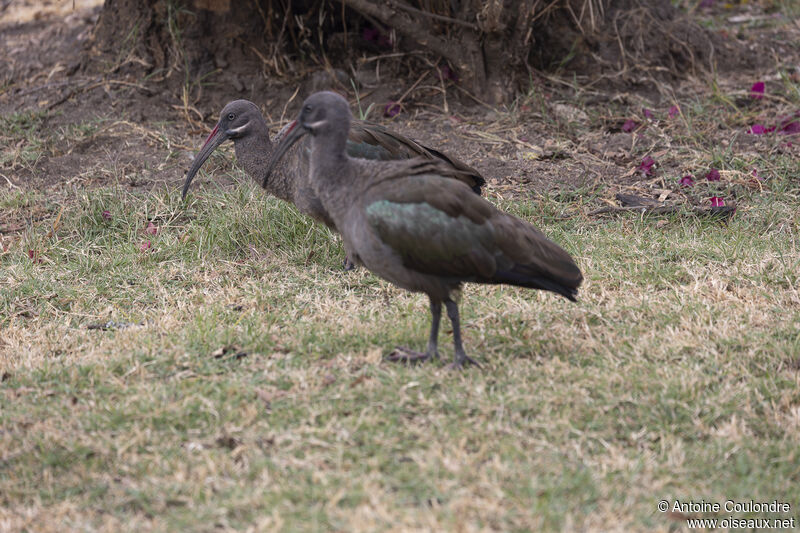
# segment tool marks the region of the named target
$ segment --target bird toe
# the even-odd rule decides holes
[[[424,362],[434,358],[438,359],[439,355],[438,352],[430,353],[424,353],[409,349],[409,348],[397,346],[387,357],[386,355],[385,360],[392,362],[397,362],[409,364],[415,364]]]
[[[464,354],[459,358],[449,365],[448,364],[448,369],[453,370],[461,370],[468,366],[475,365],[478,369],[483,370],[483,366],[475,360]]]
[[[345,258],[343,262],[343,270],[346,271],[350,271],[355,269],[355,263],[351,261],[349,257],[345,256]]]

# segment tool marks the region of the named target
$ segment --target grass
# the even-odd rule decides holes
[[[789,168],[781,168],[762,193],[751,192],[729,225],[693,218],[559,218],[579,200],[570,196],[503,203],[502,207],[531,221],[573,253],[587,276],[580,303],[510,287],[467,287],[462,304],[466,349],[486,366],[485,371],[450,372],[438,365],[404,367],[381,362],[381,356],[398,343],[423,348],[429,322],[426,299],[396,289],[364,271],[341,272],[342,248],[332,234],[249,185],[193,193],[184,207],[175,189],[133,194],[120,186],[46,196],[3,190],[0,203],[11,219],[35,204],[63,214],[52,237],[54,217],[31,224],[0,256],[0,407],[0,528],[41,530],[276,530],[664,530],[684,527],[681,520],[656,511],[659,499],[787,501],[795,517],[800,503],[800,317],[797,182]],[[441,336],[443,358],[453,357],[448,326]],[[154,236],[143,231],[149,221],[159,228]],[[112,320],[111,330],[87,329]]]
[[[488,196],[502,208],[532,222],[573,254],[587,277],[577,305],[552,295],[508,287],[466,286],[461,305],[466,350],[486,367],[453,374],[438,364],[406,368],[381,361],[396,344],[423,349],[430,324],[426,299],[394,288],[365,271],[341,272],[342,248],[336,236],[259,190],[216,153],[208,170],[221,180],[199,180],[183,205],[176,187],[130,192],[138,172],[108,156],[79,171],[97,188],[55,183],[45,191],[0,187],[0,531],[411,530],[575,530],[662,531],[686,529],[685,515],[658,512],[658,501],[787,501],[792,511],[776,517],[800,517],[800,252],[798,248],[800,167],[781,136],[754,138],[743,133],[752,122],[772,124],[798,104],[798,84],[786,75],[762,103],[748,100],[749,80],[714,84],[708,91],[680,100],[680,115],[669,121],[665,102],[624,157],[619,174],[657,151],[659,183],[618,181],[612,169],[594,182],[532,198],[526,185],[498,202],[491,182]],[[170,125],[96,120],[52,129],[44,112],[0,116],[0,176],[42,172],[41,162],[103,134],[124,142],[136,136],[156,174],[183,163],[181,150],[194,149],[174,139]],[[464,124],[470,143],[514,159],[517,149],[504,151],[528,121],[566,144],[564,165],[589,153],[583,145],[619,130],[620,119],[638,116],[647,102],[586,107],[587,120],[556,117],[543,92],[532,91],[496,121]],[[672,187],[668,202],[705,205],[711,195],[737,202],[737,212],[727,224],[685,214],[662,217],[585,215],[621,190],[656,197]],[[445,320],[439,343],[445,363],[452,357],[452,332]],[[692,189],[677,189],[676,180],[689,171],[698,179]],[[722,171],[722,182],[701,179],[710,166]],[[759,184],[750,180],[753,167],[766,179]],[[766,517],[764,513],[731,513],[737,517]]]
[[[41,157],[43,142],[37,134],[37,130],[40,126],[45,114],[40,112],[21,112],[0,118],[0,128],[4,131],[0,135],[3,147],[0,153],[0,168],[9,167],[13,170],[20,167],[32,165]]]

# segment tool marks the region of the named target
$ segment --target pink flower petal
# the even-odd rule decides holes
[[[764,95],[765,91],[765,84],[762,80],[753,84],[750,90],[750,98],[755,99],[762,99]]]
[[[101,215],[104,220],[109,221],[112,219],[112,216],[110,211],[108,210],[104,210]]]
[[[392,43],[391,39],[384,34],[378,29],[369,27],[362,29],[362,36],[365,41],[376,44],[380,47],[385,48],[391,47]]]
[[[380,33],[376,28],[365,27],[362,31],[362,35],[365,41],[372,42],[376,41]]]
[[[28,257],[33,261],[34,264],[40,264],[42,261],[39,252],[32,249],[27,250]]]
[[[156,235],[158,230],[157,226],[152,223],[153,222],[148,222],[148,223],[144,231],[148,234],[152,235]]]
[[[445,66],[437,67],[437,76],[440,81],[450,80],[455,82],[459,82],[459,76],[447,65],[443,65]]]
[[[755,135],[762,135],[768,132],[767,131],[767,130],[763,125],[759,124],[754,124],[749,128],[748,133]]]
[[[638,123],[631,119],[627,119],[624,123],[622,127],[622,131],[628,133],[633,131],[639,127],[639,123]]]
[[[711,181],[720,181],[721,177],[719,171],[716,169],[712,168],[704,176],[706,180]]]
[[[711,202],[712,207],[720,207],[725,206],[725,202],[723,198],[714,196],[716,197],[714,197],[710,198],[710,204]]]
[[[692,175],[685,175],[687,176],[684,176],[679,180],[679,184],[683,187],[690,187],[694,185],[694,179]]]
[[[673,118],[679,115],[680,114],[680,110],[678,106],[674,105],[669,108],[668,114],[669,118]]]
[[[149,240],[142,243],[139,248],[141,252],[146,252],[152,248],[151,240],[150,242]]]
[[[384,108],[384,116],[389,117],[394,117],[401,112],[401,104],[393,101],[389,101]]]
[[[648,156],[643,159],[638,168],[639,172],[640,171],[646,176],[653,174],[654,172],[652,167],[655,165],[655,161],[652,157]]]
[[[763,179],[759,174],[757,169],[753,169],[751,172],[751,174],[755,179],[759,181],[763,181]]]
[[[643,108],[643,114],[645,118],[649,119],[653,119],[654,117],[653,113],[650,109],[646,108]]]
[[[796,134],[800,133],[800,121],[792,121],[787,123],[782,123],[779,129],[779,133],[785,135],[789,135]]]

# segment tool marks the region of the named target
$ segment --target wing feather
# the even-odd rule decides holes
[[[364,205],[368,222],[383,242],[399,254],[405,266],[419,272],[483,283],[507,283],[555,291],[571,298],[582,281],[582,274],[568,253],[530,224],[499,211],[487,201],[473,194],[461,183],[423,174],[414,176],[385,177],[369,188]]]
[[[359,158],[384,161],[420,157],[441,162],[447,170],[443,175],[464,182],[475,192],[481,194],[481,189],[485,184],[485,180],[478,171],[463,162],[440,151],[421,144],[414,140],[391,131],[382,126],[367,122],[354,122],[351,126],[348,139],[347,151],[349,156]]]

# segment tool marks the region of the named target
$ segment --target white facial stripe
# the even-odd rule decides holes
[[[247,124],[244,125],[237,128],[230,129],[227,131],[232,132],[235,134],[239,134],[243,132],[246,129],[247,125]]]
[[[306,125],[307,129],[311,130],[312,132],[326,124],[327,120],[321,120],[323,121],[319,121],[309,124]]]

